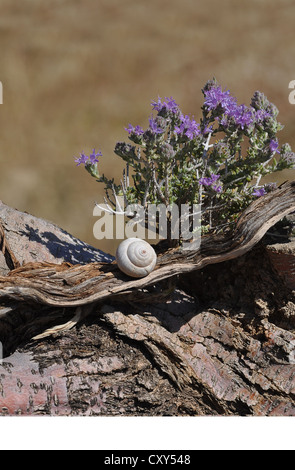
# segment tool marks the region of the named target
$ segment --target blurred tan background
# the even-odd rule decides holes
[[[0,0],[0,80],[3,85],[3,103],[0,108],[0,199],[6,204],[52,221],[79,238],[110,253],[114,253],[117,242],[95,240],[91,230],[96,219],[92,216],[94,201],[102,202],[103,188],[81,168],[75,167],[74,158],[82,151],[101,150],[100,169],[108,175],[120,178],[123,165],[113,152],[116,141],[128,138],[124,128],[129,123],[146,126],[151,112],[150,101],[158,96],[173,96],[184,112],[194,114],[198,120],[202,101],[201,89],[207,80],[215,76],[223,87],[228,87],[241,103],[249,104],[252,95],[255,90],[263,91],[280,110],[279,120],[286,126],[280,134],[280,143],[289,142],[295,151],[295,106],[289,103],[289,82],[295,78],[294,60],[295,46],[295,0],[222,0],[144,0]],[[295,178],[295,171],[280,176],[282,180]]]

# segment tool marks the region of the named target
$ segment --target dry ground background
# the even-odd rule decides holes
[[[239,101],[248,104],[254,91],[260,89],[280,108],[280,120],[286,127],[280,134],[280,143],[287,141],[295,148],[295,107],[288,102],[288,83],[295,78],[294,62],[295,42],[295,4],[293,0],[225,0],[221,1],[173,0],[0,0],[0,79],[3,84],[4,103],[0,107],[0,199],[7,204],[52,221],[86,242],[113,253],[117,242],[98,241],[93,237],[92,228],[95,220],[92,215],[94,200],[102,201],[103,188],[82,169],[75,167],[74,159],[83,149],[87,154],[95,147],[103,152],[101,170],[119,179],[122,168],[121,162],[113,153],[115,142],[126,138],[124,127],[130,123],[145,126],[151,110],[150,101],[158,96],[173,96],[185,112],[198,116],[202,99],[201,88],[208,79],[215,76],[222,85],[229,88]],[[295,178],[293,171],[283,175],[281,179]]]

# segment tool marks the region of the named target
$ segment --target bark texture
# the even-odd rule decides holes
[[[12,269],[26,263],[40,261],[45,261],[55,263],[69,262],[73,264],[79,263],[102,262],[100,261],[111,262],[113,257],[89,245],[74,237],[59,227],[43,219],[42,220],[30,214],[18,211],[6,205],[0,201],[0,275],[6,274]]]
[[[295,209],[294,186],[287,183],[271,196],[255,201],[242,216],[233,235],[206,239],[200,251],[189,254],[174,250],[160,252],[157,269],[143,280],[131,280],[119,272],[110,257],[78,241],[54,225],[0,205],[0,221],[2,228],[3,269],[8,275],[0,277],[0,334],[4,355],[0,370],[0,413],[4,415],[159,415],[222,415],[295,416],[295,299],[291,281],[292,272],[275,263],[273,253],[281,254],[282,248],[265,234],[278,220]],[[293,256],[293,242],[286,237],[283,250]],[[34,242],[34,263],[29,250],[23,246]],[[54,247],[59,244],[59,250],[54,252],[49,235],[54,232]]]

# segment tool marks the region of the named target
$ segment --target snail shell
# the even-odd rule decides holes
[[[147,276],[155,267],[157,260],[157,256],[154,250],[151,245],[147,242],[141,239],[137,238],[129,238],[120,243],[117,249],[116,254],[116,258],[117,264],[120,270],[126,274],[132,277],[139,278]]]

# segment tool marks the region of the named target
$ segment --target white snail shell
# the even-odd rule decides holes
[[[120,270],[126,274],[132,277],[139,278],[147,276],[155,267],[157,260],[157,256],[155,251],[149,243],[141,239],[137,238],[129,238],[120,243],[117,249],[116,254],[116,258],[117,264]]]

